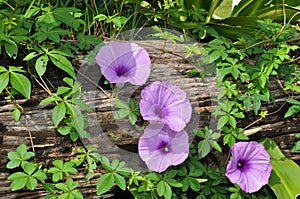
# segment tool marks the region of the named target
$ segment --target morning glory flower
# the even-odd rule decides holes
[[[146,164],[148,168],[154,171],[158,172],[162,172],[166,170],[169,166],[181,164],[188,156],[189,151],[188,134],[183,130],[179,132],[175,132],[171,130],[168,126],[161,123],[152,123],[145,128],[144,133],[139,140],[138,149],[139,154],[141,158]]]
[[[157,81],[152,83],[143,89],[141,93],[140,110],[143,119],[149,121],[150,123],[154,121],[159,121],[164,123],[168,125],[171,130],[176,131],[181,131],[185,128],[186,124],[190,121],[192,112],[192,108],[190,103],[185,92],[179,88],[167,82],[161,82]]]
[[[150,68],[151,64],[150,58],[148,52],[143,48],[134,43],[112,42],[107,45],[103,46],[99,51],[96,57],[96,62],[100,67],[102,73],[105,77],[110,83],[124,83],[128,82],[134,85],[140,85],[144,84],[147,80],[150,74],[151,70]]]
[[[237,183],[244,192],[252,193],[257,191],[264,185],[268,184],[268,183],[272,168],[270,161],[270,157],[262,145],[254,141],[249,142],[239,142],[233,145],[231,152],[232,157],[227,166],[225,174],[229,180],[233,183]]]

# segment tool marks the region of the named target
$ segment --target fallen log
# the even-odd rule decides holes
[[[82,145],[86,146],[90,144],[98,148],[99,153],[112,158],[116,158],[126,161],[129,167],[137,168],[143,168],[143,164],[137,155],[137,146],[138,140],[142,133],[139,129],[129,124],[128,119],[117,120],[113,118],[114,109],[111,104],[113,99],[111,88],[104,86],[99,67],[94,63],[89,65],[79,54],[73,61],[77,69],[77,79],[82,85],[82,89],[84,94],[82,99],[92,108],[92,112],[87,113],[88,125],[87,130],[90,134],[90,138],[80,140],[74,144],[68,137],[61,136],[55,128],[51,119],[51,115],[54,104],[42,105],[38,103],[48,95],[38,84],[34,83],[33,88],[33,94],[30,100],[19,99],[17,101],[26,111],[19,121],[15,122],[11,116],[12,103],[0,96],[0,143],[1,147],[0,160],[0,181],[1,185],[0,192],[0,198],[41,198],[46,194],[40,187],[32,192],[23,189],[16,192],[10,192],[9,186],[11,182],[6,180],[11,171],[6,169],[7,153],[15,149],[19,144],[24,143],[30,146],[28,131],[31,133],[36,154],[36,160],[46,167],[51,166],[51,162],[56,159],[68,160],[75,156],[72,150],[75,146]],[[187,73],[197,65],[183,57],[182,45],[175,45],[171,43],[162,41],[140,41],[139,44],[147,49],[151,57],[152,67],[152,73],[147,83],[155,81],[168,81],[186,91],[193,107],[192,121],[187,125],[187,130],[190,134],[192,142],[194,137],[192,132],[194,128],[214,127],[217,120],[212,116],[215,106],[213,102],[220,89],[216,85],[214,77],[201,78],[197,77],[190,77]],[[243,128],[253,123],[245,132],[255,140],[265,137],[271,137],[277,142],[286,156],[300,164],[300,152],[290,152],[296,141],[295,135],[300,127],[300,119],[299,115],[286,119],[283,116],[289,106],[284,103],[287,96],[281,90],[280,86],[274,81],[270,86],[272,95],[277,103],[263,103],[261,109],[276,113],[269,116],[265,119],[260,119],[251,112],[246,113],[246,118],[238,122],[238,126]],[[80,189],[85,197],[95,198],[95,177],[87,187],[83,171],[76,176],[80,182]],[[124,85],[120,91],[119,95],[122,99],[135,98],[139,101],[139,93],[143,87]],[[46,78],[54,85],[53,91],[59,86],[63,85],[62,79],[65,74],[53,67],[46,74]],[[225,156],[215,153],[217,164],[223,165],[226,160]],[[102,175],[100,171],[95,176]],[[102,198],[112,196],[108,194]]]

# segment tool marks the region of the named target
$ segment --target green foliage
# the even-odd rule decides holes
[[[300,167],[294,161],[287,159],[273,140],[269,138],[266,138],[261,141],[267,151],[270,155],[270,161],[272,165],[272,172],[270,177],[269,184],[268,184],[274,192],[276,194],[277,198],[295,198],[298,193],[299,195],[299,187],[293,185],[299,184],[300,182]]]
[[[32,152],[27,152],[27,148],[25,144],[20,144],[22,145],[18,146],[15,152],[9,152],[8,155],[8,159],[11,160],[7,163],[6,167],[9,169],[12,169],[24,164],[29,162],[27,161],[36,155]]]
[[[93,147],[89,145],[87,151],[85,148],[81,147],[73,151],[77,154],[75,159],[72,160],[72,161],[76,166],[77,167],[83,164],[85,167],[87,172],[86,177],[85,177],[87,181],[94,177],[94,171],[97,167],[97,163],[99,162],[101,158],[100,154],[96,152],[96,148]]]
[[[120,189],[125,190],[126,188],[126,182],[124,176],[127,176],[131,174],[131,170],[123,166],[125,166],[125,162],[120,162],[116,159],[111,162],[110,162],[108,158],[107,158],[103,156],[99,159],[102,165],[107,171],[107,173],[103,174],[98,180],[96,184],[97,191],[97,195],[101,195],[105,193],[111,189],[115,182]]]
[[[66,116],[65,122],[67,124],[58,128],[58,132],[62,134],[62,135],[66,135],[70,134],[70,136],[73,141],[77,140],[79,135],[87,138],[88,134],[85,130],[85,119],[83,114],[79,108],[83,109],[87,111],[91,111],[90,107],[84,102],[80,99],[81,95],[81,88],[79,83],[70,78],[66,78],[62,79],[67,83],[68,86],[62,86],[58,88],[56,93],[51,94],[48,98],[43,99],[39,104],[47,104],[55,102],[57,103],[52,112],[52,118],[53,122],[56,127],[63,121]]]
[[[119,108],[119,110],[115,111],[114,114],[114,119],[120,119],[124,118],[128,116],[130,122],[133,126],[136,122],[139,115],[140,117],[140,111],[139,107],[135,99],[130,98],[127,102],[120,100],[116,100],[112,102],[112,105],[117,108]]]
[[[67,199],[72,198],[79,199],[83,199],[83,196],[77,188],[79,184],[78,182],[74,182],[72,178],[68,178],[66,181],[66,183],[59,183],[55,185],[55,187],[63,192],[63,193],[58,196],[58,199]]]
[[[8,70],[5,67],[1,66],[0,67],[0,83],[2,83],[0,87],[0,92],[2,92],[9,84],[10,83],[12,89],[16,90],[18,92],[23,95],[26,99],[30,99],[31,91],[31,84],[29,80],[25,75],[21,74],[19,74],[25,72],[23,69],[23,67],[20,67],[10,66]]]
[[[212,131],[214,130],[209,130],[208,127],[205,127],[203,131],[198,129],[196,130],[195,131],[196,135],[203,139],[199,142],[198,143],[198,150],[200,157],[201,158],[202,158],[208,155],[208,154],[211,150],[213,148],[220,152],[222,152],[222,150],[220,146],[217,141],[220,137],[220,133],[214,132]]]
[[[18,172],[11,174],[8,178],[8,180],[12,180],[13,181],[10,186],[11,190],[14,191],[18,190],[24,187],[25,186],[30,190],[34,190],[38,184],[38,180],[43,181],[47,178],[46,174],[37,168],[35,164],[30,162],[23,162],[25,163],[20,166],[24,169],[24,172]]]
[[[52,181],[55,182],[59,182],[57,181],[62,180],[64,176],[69,176],[71,174],[75,174],[77,173],[77,169],[73,167],[74,165],[74,163],[72,162],[65,162],[64,164],[62,160],[56,160],[51,163],[56,167],[53,167],[48,170],[48,173],[54,174],[52,176]]]

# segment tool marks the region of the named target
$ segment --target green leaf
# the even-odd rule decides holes
[[[25,163],[21,165],[24,170],[28,175],[32,175],[33,173],[36,169],[36,167],[34,163],[30,162],[25,162]]]
[[[43,75],[46,71],[46,67],[48,63],[49,59],[47,55],[42,55],[44,56],[41,56],[37,59],[35,64],[35,68],[39,76],[43,76]]]
[[[166,189],[166,183],[164,181],[160,181],[157,186],[157,192],[158,196],[162,197],[165,193]]]
[[[194,178],[188,177],[190,178],[188,178],[191,189],[195,191],[199,191],[200,189],[200,183]]]
[[[43,186],[45,190],[51,193],[55,193],[55,186],[52,184],[48,183],[44,183]]]
[[[31,84],[27,77],[21,74],[13,72],[10,72],[10,81],[13,88],[23,95],[26,99],[30,99],[31,91]]]
[[[119,110],[114,112],[114,119],[120,119],[125,118],[128,114],[129,116],[129,110],[127,109],[119,109]]]
[[[69,60],[64,56],[57,54],[49,54],[50,58],[50,59],[53,63],[55,65],[59,68],[66,72],[68,74],[74,79],[76,79],[75,72],[74,73],[74,68]]]
[[[221,116],[218,121],[217,129],[220,130],[227,124],[228,120],[228,116],[226,115],[222,116]]]
[[[267,151],[270,155],[271,162],[272,166],[272,172],[269,181],[269,185],[277,197],[278,198],[296,198],[296,195],[300,193],[299,191],[299,187],[300,181],[300,168],[294,161],[287,159],[273,140],[269,138],[266,138],[261,141]]]
[[[126,185],[125,178],[122,176],[116,173],[114,173],[113,176],[114,176],[114,180],[119,187],[123,190],[126,190]]]
[[[114,100],[112,103],[112,105],[116,107],[116,108],[125,109],[129,109],[129,104],[127,102],[120,100]]]
[[[29,176],[27,179],[26,186],[30,191],[31,189],[31,191],[35,189],[38,184],[37,180],[33,177]]]
[[[16,168],[17,167],[24,163],[27,160],[33,157],[34,157],[35,154],[32,152],[27,152],[27,146],[25,144],[21,144],[21,145],[17,147],[16,152],[9,152],[8,155],[8,159],[10,160],[7,164],[7,168],[10,169]]]
[[[289,107],[288,111],[285,113],[284,118],[290,117],[291,116],[299,112],[300,110],[300,105],[291,105],[293,106]]]
[[[15,108],[12,112],[12,117],[15,121],[19,121],[21,115],[21,111],[17,108]]]
[[[54,107],[53,111],[52,112],[52,119],[55,126],[56,128],[61,121],[62,121],[65,116],[66,112],[66,107],[64,102],[62,102],[60,103]]]
[[[19,172],[18,172],[11,174],[8,178],[8,180],[13,180],[13,181],[10,186],[11,190],[14,191],[18,190],[22,188],[26,185],[27,179],[27,175],[25,173]]]
[[[9,82],[9,72],[3,72],[5,73],[1,73],[0,76],[0,93],[6,88]]]
[[[236,128],[236,121],[234,117],[230,115],[228,118],[229,122],[229,124],[230,124],[232,128]]]
[[[32,175],[32,176],[37,179],[41,181],[44,180],[48,179],[47,178],[47,176],[43,171],[39,170]]]
[[[62,101],[62,99],[55,94],[52,94],[51,96],[44,99],[40,102],[41,105],[48,104],[52,102],[58,101]]]
[[[97,195],[101,195],[105,193],[111,189],[113,187],[114,183],[114,177],[112,173],[108,173],[103,175],[98,179],[98,180],[96,184],[97,191]]]
[[[201,140],[198,144],[198,150],[200,157],[201,158],[202,158],[208,155],[208,154],[211,150],[211,146],[207,140]]]
[[[38,56],[38,55],[40,55],[35,52],[32,52],[27,55],[26,56],[23,60],[24,61],[28,61]]]
[[[132,125],[134,125],[136,123],[137,119],[137,115],[134,113],[130,111],[129,114],[129,120]]]
[[[14,59],[17,57],[18,51],[18,47],[17,45],[14,41],[10,40],[8,41],[10,42],[5,42],[4,45],[6,52],[8,56]]]

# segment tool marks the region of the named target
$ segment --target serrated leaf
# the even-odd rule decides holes
[[[26,99],[30,99],[31,91],[31,84],[27,77],[21,74],[13,72],[10,72],[10,82],[13,88],[23,95]]]
[[[62,121],[65,116],[66,112],[66,107],[64,102],[60,102],[59,104],[55,106],[52,112],[52,120],[54,124],[54,125],[56,128],[61,121]]]
[[[114,180],[118,186],[119,187],[123,190],[126,190],[126,182],[124,177],[116,173],[114,173],[113,176],[114,176]]]
[[[97,191],[97,195],[101,195],[107,192],[113,187],[114,183],[114,177],[112,173],[109,173],[102,175],[98,180],[96,184]]]
[[[49,54],[50,58],[50,59],[53,63],[55,65],[59,68],[64,71],[68,74],[74,79],[76,79],[75,72],[74,73],[74,68],[69,60],[64,56],[57,54]]]

